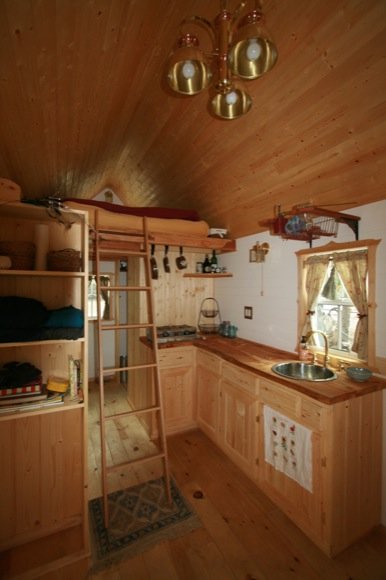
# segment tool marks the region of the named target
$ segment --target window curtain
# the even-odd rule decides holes
[[[366,249],[359,251],[350,251],[332,254],[335,266],[343,282],[350,297],[358,312],[358,321],[355,332],[352,350],[357,353],[359,358],[363,359],[367,359],[368,349],[368,309],[367,286],[368,260],[368,254]]]
[[[306,297],[306,309],[303,327],[302,335],[306,336],[312,329],[312,316],[314,313],[313,306],[322,288],[330,260],[328,255],[322,255],[320,256],[312,256],[305,261],[306,275],[305,279]]]

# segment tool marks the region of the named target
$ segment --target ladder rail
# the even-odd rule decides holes
[[[146,218],[145,217],[143,222],[144,228],[144,237],[146,253],[146,263],[145,267],[146,279],[146,285],[151,287],[152,291],[148,295],[148,320],[153,323],[151,328],[152,338],[152,345],[156,367],[155,368],[155,373],[157,401],[156,402],[160,407],[160,418],[159,425],[161,440],[161,447],[164,453],[163,461],[165,477],[166,495],[169,503],[172,503],[170,478],[167,447],[165,423],[163,400],[160,371],[159,366],[158,345],[156,328],[154,316],[155,308],[154,304],[153,281],[151,273],[150,252],[150,243]]]
[[[101,273],[100,268],[99,238],[98,231],[98,212],[96,212],[95,252],[95,266],[96,278],[97,300],[97,358],[99,390],[100,424],[101,461],[102,491],[104,510],[104,515],[105,527],[108,527],[108,507],[107,470],[106,443],[105,414],[104,379],[103,359],[102,318],[100,295],[101,295],[100,280]]]
[[[107,252],[113,252],[114,230],[99,229],[98,211],[96,212],[95,237],[95,249],[94,253],[97,291],[97,346],[99,391],[102,491],[104,511],[104,522],[107,529],[109,522],[108,499],[108,473],[113,470],[139,463],[144,463],[157,458],[162,460],[166,495],[168,502],[172,502],[164,412],[159,365],[158,348],[154,312],[154,300],[150,258],[150,239],[147,226],[147,220],[143,217],[142,245],[143,251],[128,251],[127,255],[144,260],[144,272],[145,284],[136,286],[126,285],[113,285],[109,290],[126,292],[128,297],[131,292],[145,292],[147,311],[147,323],[119,324],[102,325],[101,290],[101,274],[100,263],[106,253],[102,246],[108,236],[111,246]],[[141,415],[154,412],[156,416],[160,446],[160,450],[156,453],[112,466],[107,466],[106,422],[121,417]],[[141,369],[151,369],[152,391],[156,403],[145,408],[106,416],[105,409],[105,374],[125,370],[138,370]],[[133,364],[122,367],[105,368],[103,358],[103,334],[105,330],[118,331],[124,329],[140,329],[149,328],[152,337],[153,363]],[[124,236],[131,236],[126,232],[119,231],[118,236],[120,246]],[[117,256],[122,256],[122,250],[117,248]],[[137,232],[135,238],[142,237]]]

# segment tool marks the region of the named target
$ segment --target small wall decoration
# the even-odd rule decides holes
[[[254,263],[258,263],[263,262],[265,261],[265,257],[268,253],[270,249],[270,247],[268,243],[264,243],[260,244],[261,243],[257,242],[256,243],[249,251],[249,262]]]

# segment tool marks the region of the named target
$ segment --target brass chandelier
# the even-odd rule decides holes
[[[213,23],[199,16],[191,16],[182,21],[180,27],[181,31],[176,47],[169,57],[167,72],[168,85],[175,91],[184,95],[196,95],[211,85],[213,93],[209,106],[212,113],[222,119],[236,119],[249,111],[253,100],[239,85],[238,78],[249,80],[257,79],[273,67],[277,59],[277,50],[265,26],[260,0],[253,2],[254,7],[245,14],[247,7],[251,2],[247,0],[240,3],[232,14],[227,8],[227,0],[221,0],[220,11]],[[189,24],[206,29],[212,44],[211,52],[206,56],[199,46],[198,37],[190,32],[181,32]]]

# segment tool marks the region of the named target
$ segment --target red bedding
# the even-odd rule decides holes
[[[89,205],[120,214],[125,214],[143,217],[149,217],[165,219],[179,219],[191,221],[200,221],[200,217],[195,210],[190,210],[155,207],[132,207],[95,200],[74,198],[66,198],[63,202],[69,201],[83,205]]]

